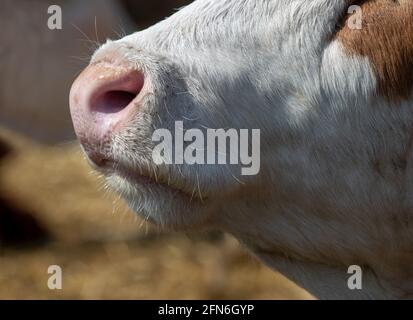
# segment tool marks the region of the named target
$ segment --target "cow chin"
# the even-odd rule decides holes
[[[210,208],[210,201],[207,199],[202,199],[195,195],[187,193],[181,190],[144,178],[140,177],[132,179],[115,174],[106,177],[106,181],[109,187],[119,194],[125,201],[131,210],[146,221],[166,229],[183,230],[203,225],[209,216]]]

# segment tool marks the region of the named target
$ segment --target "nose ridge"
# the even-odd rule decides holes
[[[90,160],[99,166],[106,162],[108,146],[107,145],[113,135],[130,121],[136,108],[133,102],[142,90],[144,83],[144,78],[142,73],[136,70],[117,64],[116,65],[104,62],[89,65],[80,75],[73,84],[70,93],[70,110],[75,132]]]

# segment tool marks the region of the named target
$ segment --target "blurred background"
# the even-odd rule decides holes
[[[88,167],[75,141],[68,108],[68,95],[71,83],[87,62],[94,49],[108,38],[118,38],[125,34],[145,28],[170,15],[178,8],[190,2],[186,0],[71,0],[2,0],[0,4],[0,299],[254,299],[307,299],[311,297],[286,279],[262,265],[241,248],[237,241],[226,235],[218,233],[198,234],[169,233],[157,230],[133,215],[115,195],[104,189],[101,181]],[[59,265],[63,272],[63,290],[50,290],[47,285],[48,277],[47,269],[51,265]],[[59,5],[62,9],[62,30],[50,30],[47,25],[49,15],[46,11],[50,5]]]

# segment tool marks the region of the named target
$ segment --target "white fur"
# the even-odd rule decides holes
[[[112,153],[127,169],[132,178],[135,172],[156,172],[156,177],[168,177],[168,182],[193,196],[193,200],[157,186],[128,182],[116,175],[108,177],[108,183],[121,193],[135,211],[164,225],[179,228],[211,227],[221,229],[234,235],[266,263],[285,274],[317,296],[324,298],[393,298],[409,296],[413,290],[412,273],[410,269],[413,234],[410,227],[412,216],[412,191],[411,154],[405,166],[398,163],[407,149],[412,131],[413,109],[409,100],[394,107],[376,94],[376,80],[367,57],[348,57],[338,42],[331,42],[338,22],[346,11],[345,0],[198,0],[157,25],[114,42],[109,42],[96,53],[93,60],[98,61],[113,52],[145,73],[145,103],[138,108],[132,124],[113,140]],[[184,120],[186,128],[261,128],[261,173],[254,177],[241,177],[239,168],[216,166],[192,166],[154,167],[151,163],[151,134],[155,128],[173,128],[175,120]],[[363,291],[351,291],[346,287],[347,266],[358,263],[366,270]]]

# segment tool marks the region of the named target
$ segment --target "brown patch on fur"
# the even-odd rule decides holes
[[[361,6],[362,12],[362,29],[360,30],[350,28],[348,23],[351,16],[346,16],[343,26],[336,35],[336,39],[342,43],[349,54],[355,54],[368,57],[374,69],[378,82],[378,93],[391,100],[409,99],[413,88],[413,0],[365,0],[363,1],[350,1],[349,3]]]

